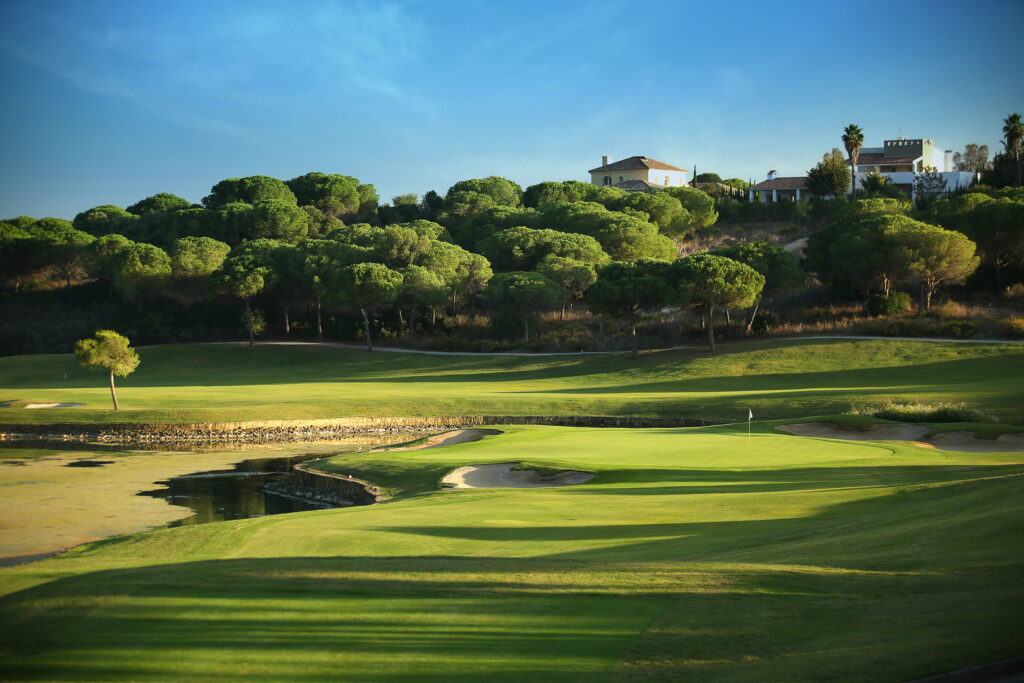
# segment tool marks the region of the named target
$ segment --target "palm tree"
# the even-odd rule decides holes
[[[851,189],[851,200],[855,199],[856,183],[856,170],[859,153],[863,143],[864,137],[862,130],[855,124],[850,123],[844,130],[842,140],[850,159],[852,180]]]
[[[1017,175],[1016,187],[1022,186],[1022,173],[1021,156],[1022,138],[1024,138],[1024,124],[1019,113],[1013,113],[1004,120],[1004,125],[1002,130],[1004,135],[1004,145],[1006,152],[1016,161]]]

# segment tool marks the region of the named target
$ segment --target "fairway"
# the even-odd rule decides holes
[[[122,411],[113,412],[105,375],[80,367],[71,354],[0,357],[0,401],[13,401],[10,408],[0,409],[0,423],[53,422],[183,422],[329,418],[343,416],[608,415],[712,418],[728,421],[745,419],[749,407],[759,419],[838,414],[855,405],[879,404],[889,399],[929,402],[965,402],[1011,423],[1024,423],[1024,344],[963,344],[897,340],[816,340],[732,343],[713,355],[701,350],[685,349],[645,352],[635,360],[627,354],[543,356],[440,356],[366,351],[318,346],[247,346],[236,344],[155,346],[138,349],[142,361],[136,373],[117,382]],[[29,410],[26,403],[85,403],[84,407]]]
[[[832,680],[901,681],[1020,654],[1024,649],[1020,612],[1024,569],[1024,453],[950,453],[903,443],[847,442],[780,434],[768,423],[756,423],[749,441],[745,424],[711,428],[638,430],[512,426],[476,442],[434,449],[339,455],[320,467],[375,481],[394,497],[382,504],[160,530],[85,545],[60,557],[0,571],[3,667],[8,679],[147,680],[161,679],[419,681],[481,680]],[[587,483],[559,488],[443,490],[439,479],[465,465],[514,462],[595,473]]]

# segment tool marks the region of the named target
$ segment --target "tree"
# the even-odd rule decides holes
[[[171,274],[171,263],[168,254],[158,247],[147,243],[132,242],[119,251],[116,256],[115,271],[115,287],[126,297],[134,298],[141,314],[143,300],[146,293],[152,293],[161,289]]]
[[[963,153],[957,152],[953,154],[953,162],[959,171],[975,173],[979,173],[987,169],[989,165],[988,157],[989,153],[989,149],[987,145],[978,145],[974,143],[967,143]]]
[[[272,255],[252,248],[249,244],[244,243],[232,249],[219,270],[213,274],[211,280],[216,288],[229,295],[242,300],[245,305],[246,323],[250,347],[254,346],[255,333],[250,304],[250,299],[263,291],[266,286],[273,281],[275,263]]]
[[[243,202],[249,204],[255,204],[262,201],[279,200],[292,204],[297,204],[296,196],[282,180],[266,176],[259,175],[242,178],[231,178],[220,181],[212,189],[210,195],[203,198],[202,203],[207,208],[218,208],[236,202]]]
[[[908,265],[907,279],[920,285],[919,316],[929,309],[933,293],[941,285],[961,282],[977,268],[979,260],[975,253],[976,245],[963,234],[920,222],[907,219],[909,223],[895,237],[897,249],[904,254]]]
[[[172,278],[187,283],[191,290],[193,303],[200,298],[204,281],[221,266],[231,250],[231,246],[208,237],[190,237],[175,239],[170,252]]]
[[[946,191],[946,184],[944,179],[940,173],[933,167],[925,167],[923,172],[915,175],[915,180],[914,184],[916,200],[919,207],[925,207]]]
[[[750,267],[726,257],[706,252],[699,252],[678,260],[672,264],[669,276],[680,302],[694,307],[701,311],[705,317],[710,351],[715,352],[713,320],[715,308],[744,308],[754,305],[765,284],[765,277]]]
[[[866,198],[893,198],[905,196],[900,190],[896,188],[890,176],[881,174],[875,166],[872,171],[866,175],[861,180],[861,185]]]
[[[35,235],[43,250],[47,263],[54,265],[65,281],[66,287],[70,287],[73,276],[81,274],[83,264],[87,259],[89,246],[95,239],[91,234],[74,229],[69,221],[56,218],[44,218],[35,222],[30,229],[31,234]]]
[[[252,208],[252,237],[256,239],[271,239],[293,244],[306,237],[308,230],[308,214],[293,203],[281,200],[273,199],[256,202]]]
[[[1005,153],[1014,160],[1016,167],[1016,187],[1021,187],[1022,183],[1022,141],[1024,141],[1024,123],[1019,113],[1012,113],[1005,119],[1003,128]]]
[[[119,207],[111,205],[101,205],[77,214],[73,221],[73,228],[97,236],[112,233],[119,233],[124,234],[132,230],[128,226],[135,222],[136,216]]]
[[[996,199],[984,194],[973,192],[934,202],[927,210],[927,220],[948,229],[956,230],[963,233],[976,243],[984,261],[993,267],[997,285],[1001,288],[1003,284],[1003,271],[1006,267],[1024,262],[1024,201],[1016,201],[1004,196]]]
[[[711,253],[726,257],[751,267],[765,278],[763,292],[769,295],[796,291],[804,285],[807,275],[800,266],[799,260],[791,253],[776,245],[761,241],[741,243],[730,247],[713,250]],[[760,300],[759,296],[747,327],[748,332],[751,330]]]
[[[856,199],[856,171],[860,150],[863,144],[864,136],[862,131],[859,126],[851,123],[844,129],[844,133],[842,139],[850,160],[850,167],[853,180],[851,184],[851,200]]]
[[[535,230],[524,227],[515,227],[500,231],[478,244],[478,251],[488,258],[493,268],[499,271],[534,270],[539,262],[549,255],[571,258],[575,260],[599,265],[610,260],[609,256],[602,250],[598,241],[591,236],[550,230]]]
[[[831,152],[824,155],[823,160],[807,172],[806,177],[807,190],[822,197],[830,195],[838,197],[845,192],[851,181],[850,171],[838,148],[834,148]]]
[[[75,350],[76,357],[81,364],[88,367],[98,367],[107,369],[109,373],[111,393],[115,411],[119,409],[115,387],[114,376],[125,377],[132,373],[140,363],[140,359],[127,338],[111,330],[101,330],[96,332],[94,338],[80,340],[76,343]]]
[[[489,281],[481,296],[485,303],[492,307],[511,312],[523,325],[524,341],[529,343],[529,319],[539,312],[553,308],[561,298],[558,285],[539,273],[533,272],[513,271],[496,275]]]
[[[580,299],[589,286],[595,282],[597,277],[595,264],[557,255],[550,254],[544,257],[537,265],[537,271],[560,286],[564,292],[562,299],[560,319],[564,318],[566,303],[571,299]]]
[[[706,193],[701,190],[690,187],[669,187],[661,191],[679,200],[683,208],[688,213],[689,223],[678,228],[669,235],[681,237],[690,232],[708,228],[717,222],[719,215],[715,207],[714,200]]]
[[[400,292],[403,281],[403,275],[379,263],[359,263],[345,268],[339,273],[340,288],[339,295],[352,301],[359,309],[362,315],[368,352],[373,352],[369,314],[394,302]]]
[[[90,244],[90,260],[94,271],[99,273],[101,278],[106,279],[108,283],[108,299],[112,299],[115,283],[119,253],[134,242],[119,234],[103,235]]]
[[[158,193],[127,207],[127,212],[139,216],[156,212],[172,212],[191,208],[191,203],[187,200],[174,194],[166,193]]]
[[[670,264],[666,261],[642,259],[629,262],[612,262],[598,270],[596,281],[587,289],[585,294],[588,307],[594,314],[604,314],[625,320],[629,323],[632,342],[632,354],[635,359],[638,352],[636,325],[643,314],[661,307],[668,302],[668,288],[667,271]]]
[[[330,240],[305,240],[299,244],[294,252],[290,269],[302,286],[314,299],[316,306],[316,326],[319,341],[323,341],[322,308],[322,299],[338,287],[338,274],[342,268],[364,261],[372,257],[373,251],[366,248]]]
[[[416,312],[424,310],[433,311],[445,305],[448,295],[448,291],[439,277],[431,271],[421,266],[411,265],[401,269],[403,279],[402,286],[396,301],[399,308],[400,318],[402,309],[407,312],[407,340],[411,345],[414,326],[414,320]]]

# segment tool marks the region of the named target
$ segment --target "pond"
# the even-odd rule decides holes
[[[0,567],[56,552],[92,540],[147,530],[162,526],[183,526],[316,509],[323,505],[264,492],[264,485],[289,473],[294,463],[411,440],[415,435],[392,434],[336,439],[329,441],[264,444],[149,444],[132,446],[65,442],[0,442]]]

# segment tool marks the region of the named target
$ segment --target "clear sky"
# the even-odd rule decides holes
[[[66,217],[102,203],[125,206],[158,192],[172,192],[196,203],[222,178],[261,174],[286,179],[312,171],[352,175],[377,187],[383,202],[398,194],[445,190],[460,179],[500,174],[525,186],[545,180],[585,179],[603,156],[645,155],[680,167],[761,181],[772,167],[784,175],[802,175],[839,141],[845,124],[860,124],[868,147],[898,136],[933,138],[940,147],[959,150],[972,141],[1000,151],[1002,120],[1011,112],[1024,112],[1024,4],[1021,0],[836,2],[626,2],[589,0],[330,2],[201,0],[101,2],[85,0],[1,0],[0,5],[0,82],[3,88],[0,218],[21,215]]]

